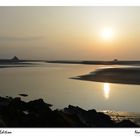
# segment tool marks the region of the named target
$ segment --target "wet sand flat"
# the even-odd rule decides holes
[[[108,68],[98,69],[95,71],[91,72],[88,74],[75,77],[73,79],[83,80],[99,82],[107,82],[112,83],[129,84],[135,84],[140,85],[140,67],[119,67],[115,68]]]

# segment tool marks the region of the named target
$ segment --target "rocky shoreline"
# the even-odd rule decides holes
[[[73,127],[74,128],[86,128],[90,127],[95,128],[102,128],[106,127],[115,128],[119,128],[123,127],[128,128],[134,128],[139,127],[139,125],[127,119],[123,120],[119,122],[114,122],[116,121],[112,120],[110,116],[102,112],[98,112],[94,109],[90,110],[85,110],[77,106],[74,106],[70,105],[67,107],[61,110],[52,110],[51,107],[53,105],[44,102],[43,99],[39,99],[27,102],[21,100],[20,96],[15,98],[9,97],[0,97],[0,127],[8,127],[17,128],[24,127],[28,128],[33,127],[41,128],[39,127],[49,128],[51,127],[56,128],[54,127],[64,128],[68,127],[69,128]]]

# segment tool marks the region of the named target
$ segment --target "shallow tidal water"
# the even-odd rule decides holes
[[[18,94],[28,94],[28,97],[20,97],[26,101],[42,98],[47,102],[52,104],[56,108],[60,109],[65,107],[69,105],[69,104],[81,107],[85,109],[92,109],[94,108],[98,110],[110,110],[114,111],[133,112],[140,113],[140,86],[138,85],[116,84],[96,82],[87,81],[71,79],[71,77],[75,77],[80,75],[87,74],[95,70],[96,69],[104,66],[72,64],[55,64],[41,63],[37,65],[33,65],[26,67],[14,67],[0,68],[0,96],[7,96],[18,97]]]

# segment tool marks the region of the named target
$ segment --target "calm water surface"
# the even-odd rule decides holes
[[[108,110],[121,111],[136,112],[140,112],[140,85],[135,85],[115,84],[95,82],[75,80],[69,77],[73,77],[88,73],[102,66],[89,65],[85,65],[57,64],[41,64],[38,66],[23,67],[3,68],[0,69],[0,96],[8,96],[17,97],[20,93],[28,94],[28,97],[22,97],[23,100],[32,100],[42,98],[47,102],[53,104],[55,108],[64,108],[70,104],[79,106],[85,109],[92,109],[94,108],[98,110]]]

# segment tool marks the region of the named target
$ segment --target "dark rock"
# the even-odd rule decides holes
[[[69,104],[68,108],[64,108],[64,112],[69,115],[72,115],[78,118],[81,123],[82,124],[87,127],[138,127],[138,125],[134,123],[129,120],[123,120],[122,122],[118,123],[114,122],[116,121],[111,120],[111,117],[110,116],[105,114],[101,112],[97,112],[95,109],[86,111],[87,110],[81,109],[81,108],[70,105]]]
[[[27,103],[27,110],[29,114],[27,116],[27,123],[29,126],[36,127],[44,127],[48,126],[49,127],[53,127],[55,122],[54,112],[49,108],[53,105],[48,104],[43,101],[43,99],[39,99],[37,100],[31,101]]]
[[[88,110],[88,113],[91,114],[96,114],[97,113],[95,109],[91,109],[93,110]]]
[[[7,106],[8,106],[11,100],[7,97],[8,98],[0,97],[0,107]]]
[[[50,108],[52,105],[45,103],[42,98],[37,100],[26,102],[22,101],[19,97],[14,98],[8,97],[6,98],[0,97],[0,127],[139,127],[139,126],[129,120],[124,120],[118,123],[115,123],[117,122],[111,120],[110,116],[107,115],[101,112],[97,112],[95,109],[89,110],[87,111],[77,106],[76,107],[71,105],[70,105],[66,108],[63,109],[65,110],[53,110]]]
[[[25,94],[19,94],[20,96],[27,97],[29,95]]]
[[[98,119],[97,124],[97,126],[104,127],[110,127],[114,126],[114,122],[111,120],[110,116],[105,114],[101,112],[98,112],[98,116],[97,121]]]
[[[140,127],[138,125],[129,120],[123,120],[115,125],[117,125],[117,127]]]
[[[50,107],[53,105],[49,104],[48,104],[43,101],[43,99],[39,99],[37,100],[31,101],[27,103],[28,109],[31,111],[36,111],[47,110],[51,111]]]
[[[20,97],[17,97],[15,98],[10,101],[9,108],[14,110],[18,109],[21,110],[27,109],[25,108],[27,107],[25,102],[23,101],[22,101]]]
[[[55,110],[54,113],[55,111],[55,117],[56,115],[55,119],[56,118],[55,120],[57,121],[57,126],[60,127],[85,127],[85,126],[79,119],[76,115],[69,114],[65,113],[62,111]]]
[[[68,108],[64,108],[64,112],[65,112],[69,114],[76,114],[85,112],[85,110],[80,108],[81,107],[75,106],[77,107],[70,105],[69,104]]]
[[[104,114],[104,113],[99,112],[98,114],[95,109],[86,111],[87,110],[82,109],[78,107],[75,107],[71,105],[69,105],[68,108],[64,108],[64,112],[68,114],[75,115],[77,117],[78,117],[82,124],[83,124],[88,127],[109,127],[113,126],[113,122],[109,116]]]

